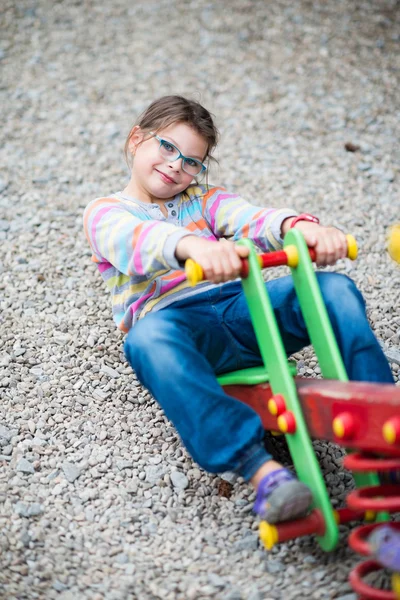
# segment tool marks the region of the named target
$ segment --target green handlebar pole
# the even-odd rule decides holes
[[[249,240],[245,239],[238,242],[250,249],[249,262],[249,275],[242,282],[261,355],[270,377],[270,384],[274,394],[282,394],[285,399],[287,409],[293,413],[296,421],[296,432],[286,436],[298,477],[309,486],[313,494],[315,508],[321,509],[325,522],[325,534],[318,538],[321,547],[327,551],[332,550],[336,547],[338,540],[338,529],[319,465],[314,452],[297,395],[296,387],[288,366],[287,358],[272,306],[265,285],[253,245]]]

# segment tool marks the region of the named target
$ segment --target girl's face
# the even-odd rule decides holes
[[[157,200],[169,200],[187,188],[193,180],[193,176],[185,172],[182,168],[182,157],[172,162],[164,158],[160,152],[160,142],[154,137],[148,137],[137,127],[130,138],[129,150],[133,155],[133,163],[129,187],[129,192],[140,200],[147,202]],[[157,132],[157,135],[177,147],[184,156],[196,159],[203,162],[207,152],[207,143],[204,138],[186,123],[175,123]]]

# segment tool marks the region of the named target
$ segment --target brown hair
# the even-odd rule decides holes
[[[125,157],[129,166],[129,154],[128,150],[129,146],[129,141],[135,126],[139,126],[144,133],[157,132],[175,123],[185,123],[191,126],[207,143],[207,150],[205,158],[212,159],[211,152],[217,145],[219,134],[218,130],[214,123],[213,118],[209,111],[202,106],[199,102],[176,95],[164,96],[152,102],[149,106],[139,117],[131,129],[125,143],[124,150]]]

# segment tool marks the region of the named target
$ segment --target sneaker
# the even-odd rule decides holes
[[[304,517],[308,514],[313,500],[310,488],[300,481],[286,468],[281,468],[270,473],[261,480],[257,490],[257,495],[253,510],[264,520],[271,524],[297,519]]]
[[[389,525],[383,525],[373,530],[367,540],[373,555],[376,560],[384,567],[400,573],[400,532]]]

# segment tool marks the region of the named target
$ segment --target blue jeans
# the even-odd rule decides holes
[[[216,375],[262,364],[258,347],[240,281],[235,281],[174,303],[170,306],[147,315],[136,323],[127,336],[124,348],[128,360],[140,380],[162,407],[167,417],[172,421],[191,456],[202,468],[213,473],[235,471],[247,480],[271,457],[266,451],[263,444],[264,431],[259,416],[248,406],[224,393],[216,379]],[[317,276],[349,378],[355,380],[394,383],[388,363],[367,321],[363,297],[349,277],[338,274],[321,272]],[[291,276],[271,280],[266,285],[288,356],[310,343]]]

